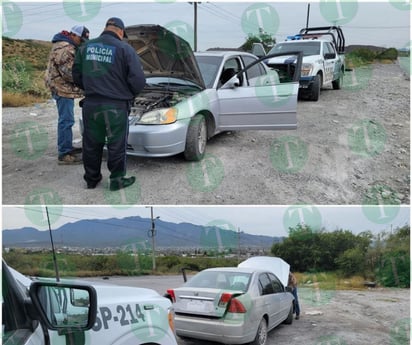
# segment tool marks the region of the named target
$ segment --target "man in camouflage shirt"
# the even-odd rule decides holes
[[[52,43],[53,43],[46,72],[45,81],[46,85],[50,90],[56,102],[58,113],[58,126],[57,135],[58,157],[58,163],[67,165],[72,164],[81,164],[81,159],[75,155],[81,152],[81,148],[73,148],[73,138],[72,127],[74,124],[74,99],[82,97],[83,93],[73,82],[72,73],[72,68],[77,47],[85,40],[89,38],[89,31],[85,26],[77,25],[72,28],[70,32],[64,30],[53,36]]]

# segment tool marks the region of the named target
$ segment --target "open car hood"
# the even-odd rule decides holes
[[[172,32],[161,26],[157,25],[135,25],[126,27],[126,31],[128,36],[128,42],[137,52],[141,60],[146,77],[173,77],[188,80],[204,88],[205,86],[200,71],[189,43]]]
[[[245,267],[261,269],[264,268],[269,271],[275,274],[286,288],[288,283],[288,279],[289,275],[290,265],[282,259],[278,257],[260,256],[255,256],[257,257],[252,257],[240,263],[237,267]]]

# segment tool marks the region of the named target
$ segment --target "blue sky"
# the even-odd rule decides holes
[[[240,231],[253,234],[273,236],[287,236],[288,228],[302,222],[309,224],[316,228],[324,228],[329,231],[340,229],[349,230],[355,233],[370,230],[374,233],[391,230],[409,223],[410,217],[410,209],[406,206],[365,208],[361,206],[301,206],[153,206],[153,215],[164,221],[179,223],[187,222],[200,225],[217,225],[225,229]],[[55,229],[63,224],[77,221],[81,219],[105,219],[113,217],[120,218],[136,215],[147,218],[151,218],[151,208],[143,206],[138,207],[84,206],[59,206],[55,208],[48,208],[52,229]],[[3,206],[3,229],[19,228],[29,226],[42,230],[48,230],[48,225],[44,207],[37,207],[33,208],[21,206]]]
[[[100,34],[107,19],[111,16],[117,16],[123,19],[126,25],[143,24],[160,24],[178,33],[193,44],[194,5],[184,2],[162,0],[139,2],[119,2],[76,0],[53,2],[26,2],[5,0],[3,4],[3,34],[12,38],[50,40],[54,34],[64,29],[68,29],[77,24],[84,24],[90,29],[92,38]],[[260,27],[269,32],[279,41],[284,40],[286,36],[297,33],[299,29],[305,26],[308,2],[221,2],[211,1],[197,3],[198,23],[198,50],[205,50],[212,47],[239,47],[245,40],[249,33],[256,33]],[[346,39],[346,44],[367,44],[400,48],[409,46],[410,38],[410,2],[393,0],[374,2],[356,1],[325,0],[310,3],[310,26],[327,26],[333,24],[342,25]]]

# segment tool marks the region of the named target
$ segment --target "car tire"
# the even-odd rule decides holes
[[[288,316],[285,320],[284,322],[285,324],[289,324],[289,325],[293,323],[293,315],[294,307],[293,302],[292,304],[289,311]]]
[[[311,94],[310,100],[313,101],[318,101],[320,96],[320,92],[322,83],[322,76],[319,74],[317,74],[314,78],[311,88],[310,92]]]
[[[343,71],[340,71],[339,78],[336,80],[332,81],[332,86],[334,90],[340,90],[342,86],[343,80]]]
[[[267,341],[267,332],[268,334],[267,327],[267,323],[265,319],[263,317],[258,327],[256,336],[253,342],[249,343],[252,345],[265,345]]]
[[[201,114],[196,114],[191,120],[188,129],[184,154],[186,160],[191,161],[197,161],[201,160],[204,156],[206,147],[207,137],[207,129],[205,117]]]

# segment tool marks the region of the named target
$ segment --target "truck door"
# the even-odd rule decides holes
[[[24,301],[26,297],[25,288],[18,283],[14,278],[4,261],[3,260],[2,267],[2,327],[3,331],[2,342],[5,345],[46,345],[45,338],[41,324],[37,321],[30,319],[26,312]]]
[[[334,72],[335,70],[335,66],[338,56],[332,46],[329,42],[323,42],[324,65],[325,73],[324,79],[324,83],[330,83],[333,79]]]

